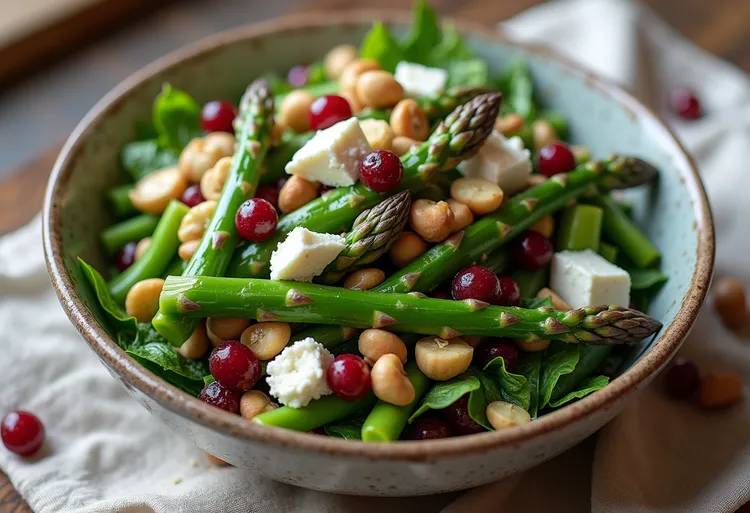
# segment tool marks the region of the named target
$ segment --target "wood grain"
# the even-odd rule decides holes
[[[685,36],[708,51],[717,54],[750,72],[750,1],[740,0],[642,0]],[[3,214],[0,218],[0,234],[16,229],[31,219],[41,207],[46,180],[60,148],[54,147],[45,151],[37,158],[18,169],[16,173],[0,185],[0,203],[3,207]],[[497,21],[515,14],[526,8],[539,4],[540,0],[505,0],[501,2],[492,0],[430,0],[441,14],[465,18],[477,22],[493,25]],[[404,9],[405,0],[311,0],[302,10],[315,11],[323,9],[344,9],[370,7]],[[0,472],[0,513],[27,513],[31,511],[11,486],[4,475]],[[146,3],[151,0],[128,0],[128,3]],[[746,505],[739,511],[750,513],[750,506]],[[4,63],[4,58],[0,54],[0,63]]]

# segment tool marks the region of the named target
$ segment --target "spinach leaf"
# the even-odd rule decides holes
[[[443,29],[442,38],[439,44],[432,49],[429,55],[427,64],[437,67],[444,67],[448,62],[473,59],[476,55],[472,48],[468,46],[458,32],[454,24],[450,22],[443,22]]]
[[[517,369],[518,373],[526,378],[528,384],[530,399],[528,411],[533,419],[537,417],[539,408],[539,401],[541,377],[542,351],[529,353],[529,352],[521,353]]]
[[[551,408],[557,408],[575,400],[582,398],[589,394],[601,389],[607,386],[609,382],[609,377],[601,375],[588,378],[579,384],[577,388],[558,400],[552,401],[548,404]]]
[[[365,36],[360,49],[360,57],[364,59],[372,59],[378,62],[384,70],[393,72],[397,64],[404,59],[404,52],[399,43],[385,26],[382,22],[375,22],[372,29]]]
[[[580,353],[579,344],[569,344],[555,340],[548,348],[542,363],[540,377],[538,410],[541,410],[549,403],[553,390],[562,376],[569,374],[574,370],[579,361]]]
[[[158,137],[158,134],[155,127],[152,122],[148,121],[136,121],[136,140],[141,141],[143,140],[154,139]]]
[[[519,59],[512,62],[506,76],[503,81],[507,90],[507,97],[504,99],[512,110],[528,120],[534,119],[536,110],[533,97],[534,96],[533,83],[527,63],[523,59]]]
[[[537,297],[529,298],[521,298],[521,307],[529,309],[534,309],[542,307],[553,307],[553,303],[551,297],[547,296],[541,298],[535,298]]]
[[[306,85],[310,85],[322,83],[327,81],[327,78],[324,66],[322,61],[316,61],[307,66],[307,81]]]
[[[528,411],[530,406],[530,391],[529,384],[525,376],[508,372],[503,357],[496,357],[484,367],[485,374],[494,379],[499,386],[499,391],[503,401],[509,402],[517,405]]]
[[[437,16],[434,10],[428,6],[424,0],[418,0],[414,5],[412,25],[403,42],[404,54],[404,60],[421,64],[428,64],[431,52],[440,42],[441,38],[441,31],[437,20]]]
[[[123,309],[111,296],[106,282],[99,272],[79,257],[79,265],[83,274],[94,293],[98,302],[112,326],[118,335],[121,333],[129,333],[134,337],[138,330],[138,324],[135,318],[128,316]]]
[[[269,86],[274,95],[284,94],[289,92],[293,89],[286,80],[280,74],[273,72],[268,72],[263,75]]]
[[[162,90],[156,98],[153,107],[153,122],[158,135],[158,139],[161,146],[180,152],[190,140],[201,135],[200,118],[200,105],[186,92],[174,88],[165,83]]]
[[[430,410],[438,410],[446,408],[468,393],[468,409],[469,415],[473,420],[487,429],[492,429],[486,417],[486,410],[487,402],[481,381],[473,372],[468,371],[448,381],[435,384],[424,397],[420,406],[412,415],[407,422],[411,423],[422,414]]]
[[[129,351],[125,351],[141,365],[165,381],[195,397],[199,395],[204,386],[203,382],[189,379],[168,370],[163,369],[160,365],[147,359],[143,359]]]
[[[325,432],[328,436],[342,438],[346,440],[361,440],[361,430],[366,417],[362,416],[356,416],[351,418],[327,424],[324,427]]]
[[[613,352],[613,346],[601,345],[578,344],[579,352],[579,358],[573,371],[560,377],[552,391],[550,398],[551,401],[556,401],[573,390],[578,387],[580,383],[597,371],[610,354]]]
[[[630,274],[631,282],[631,291],[635,291],[647,294],[652,297],[659,291],[668,280],[668,277],[660,271],[656,269],[647,269],[627,268],[626,271]]]
[[[469,60],[459,60],[448,63],[447,68],[449,76],[448,80],[447,87],[460,86],[478,86],[487,84],[489,79],[489,73],[487,65],[482,59],[471,59]]]
[[[151,172],[160,169],[177,164],[179,154],[171,149],[160,147],[159,142],[155,139],[148,139],[133,142],[125,145],[122,149],[120,155],[120,161],[123,168],[131,177],[136,182]]]

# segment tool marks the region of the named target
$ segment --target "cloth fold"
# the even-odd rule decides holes
[[[750,405],[745,402],[726,411],[707,414],[688,404],[667,400],[655,384],[594,438],[527,473],[463,493],[408,499],[386,499],[343,497],[291,487],[233,468],[219,468],[209,465],[200,450],[172,433],[125,393],[81,340],[61,310],[47,279],[40,243],[41,234],[39,218],[30,225],[0,240],[0,326],[5,327],[0,364],[0,413],[17,407],[38,413],[47,425],[48,441],[41,457],[28,462],[0,449],[0,466],[34,510],[41,513],[255,512],[259,513],[428,512],[456,513],[569,511],[622,512],[733,512],[750,498]],[[502,24],[503,29],[518,39],[547,43],[593,70],[627,86],[654,108],[661,110],[666,94],[677,85],[692,85],[702,97],[707,116],[693,124],[668,118],[699,162],[714,210],[718,241],[717,274],[735,274],[750,283],[750,238],[746,236],[750,205],[745,196],[745,153],[750,144],[750,83],[743,73],[683,40],[646,9],[626,0],[568,0],[541,5]],[[720,368],[740,372],[750,383],[750,352],[746,343],[725,330],[710,309],[705,309],[683,351],[707,371]]]

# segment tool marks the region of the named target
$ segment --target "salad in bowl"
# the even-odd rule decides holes
[[[419,2],[410,32],[400,40],[378,21],[360,44],[333,47],[320,61],[291,68],[286,76],[269,73],[252,81],[236,104],[225,98],[199,105],[190,93],[165,84],[153,103],[153,120],[138,124],[138,138],[121,148],[120,161],[127,181],[107,191],[104,199],[117,222],[103,230],[99,239],[112,265],[97,269],[80,259],[81,270],[119,346],[138,363],[171,384],[209,404],[257,424],[368,442],[435,439],[512,429],[607,387],[639,345],[661,329],[661,323],[643,312],[668,279],[659,269],[661,254],[631,217],[631,207],[616,192],[653,182],[657,168],[633,155],[593,155],[586,146],[569,144],[566,116],[540,105],[527,63],[519,59],[496,75],[449,23],[440,26],[431,8]]]

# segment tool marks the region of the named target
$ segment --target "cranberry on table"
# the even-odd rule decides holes
[[[116,265],[118,269],[122,272],[128,268],[135,262],[135,258],[137,243],[133,241],[128,243],[122,248],[118,252],[116,256]]]
[[[209,369],[214,378],[224,387],[234,390],[244,391],[253,387],[261,376],[261,363],[255,355],[248,347],[237,341],[227,341],[214,349],[209,359]]]
[[[446,422],[435,415],[428,414],[420,417],[412,424],[408,427],[406,434],[406,438],[413,440],[426,440],[453,437],[453,434],[450,427]]]
[[[237,228],[240,235],[244,238],[251,241],[258,242],[266,240],[274,234],[278,220],[278,215],[276,210],[270,202],[261,198],[251,198],[244,202],[237,211],[235,219]]]
[[[362,358],[353,354],[343,354],[336,357],[327,370],[327,383],[334,393],[339,397],[347,401],[357,401],[364,398],[369,392],[371,388],[370,368]]]
[[[306,66],[302,65],[292,67],[287,74],[287,80],[291,86],[297,88],[302,87],[306,85],[308,80],[308,70]]]
[[[511,373],[515,371],[519,355],[519,351],[515,344],[510,339],[502,338],[489,338],[481,342],[475,349],[473,355],[473,363],[482,368],[494,359],[498,357],[502,357],[505,363],[506,370]]]
[[[349,103],[345,98],[335,95],[330,95],[317,98],[310,106],[309,117],[310,125],[313,130],[321,130],[329,127],[338,122],[348,119],[352,116],[352,111]]]
[[[576,162],[575,157],[567,145],[560,143],[552,143],[546,145],[539,150],[538,157],[538,166],[540,174],[550,177],[562,173],[566,173],[573,170],[576,166]]]
[[[391,190],[398,186],[401,180],[403,173],[403,166],[399,157],[395,154],[386,150],[378,150],[372,152],[365,157],[360,166],[360,179],[363,184],[370,189],[377,192],[386,192]]]
[[[202,193],[199,185],[195,184],[186,188],[179,200],[187,206],[191,208],[205,201],[205,198]]]
[[[495,305],[516,307],[520,306],[520,301],[521,297],[520,288],[517,282],[509,276],[505,275],[498,275],[501,291],[494,303]]]
[[[461,435],[466,435],[478,433],[486,431],[482,426],[477,423],[469,416],[468,409],[468,404],[469,394],[466,394],[450,405],[441,411],[443,418],[449,426],[454,434]]]
[[[695,92],[689,88],[679,88],[672,92],[670,99],[670,104],[674,113],[685,120],[695,120],[700,118],[704,115],[700,101]]]
[[[0,436],[7,449],[14,453],[24,457],[28,457],[32,456],[40,449],[44,442],[45,436],[45,429],[40,419],[31,413],[24,411],[12,411],[3,418],[0,428]]]
[[[550,241],[542,235],[533,231],[527,231],[514,241],[512,251],[513,257],[516,265],[528,270],[538,270],[548,265],[552,260],[554,249]]]
[[[665,391],[672,397],[678,399],[685,399],[689,398],[697,391],[700,386],[701,380],[699,371],[696,365],[689,359],[677,357],[664,375],[664,383]]]
[[[488,268],[476,265],[463,269],[457,273],[452,282],[451,291],[453,299],[458,300],[473,299],[489,303],[493,303],[501,292],[500,287],[500,282],[496,274]]]
[[[201,125],[203,129],[208,132],[218,132],[218,131],[234,133],[233,122],[237,113],[235,108],[231,103],[224,101],[212,101],[205,104],[201,112]]]
[[[199,395],[199,399],[211,405],[232,413],[238,414],[240,410],[240,394],[221,385],[218,381],[214,381],[203,388]]]
[[[278,207],[279,188],[274,185],[264,184],[260,184],[257,188],[256,193],[256,197],[268,201],[274,208]]]

